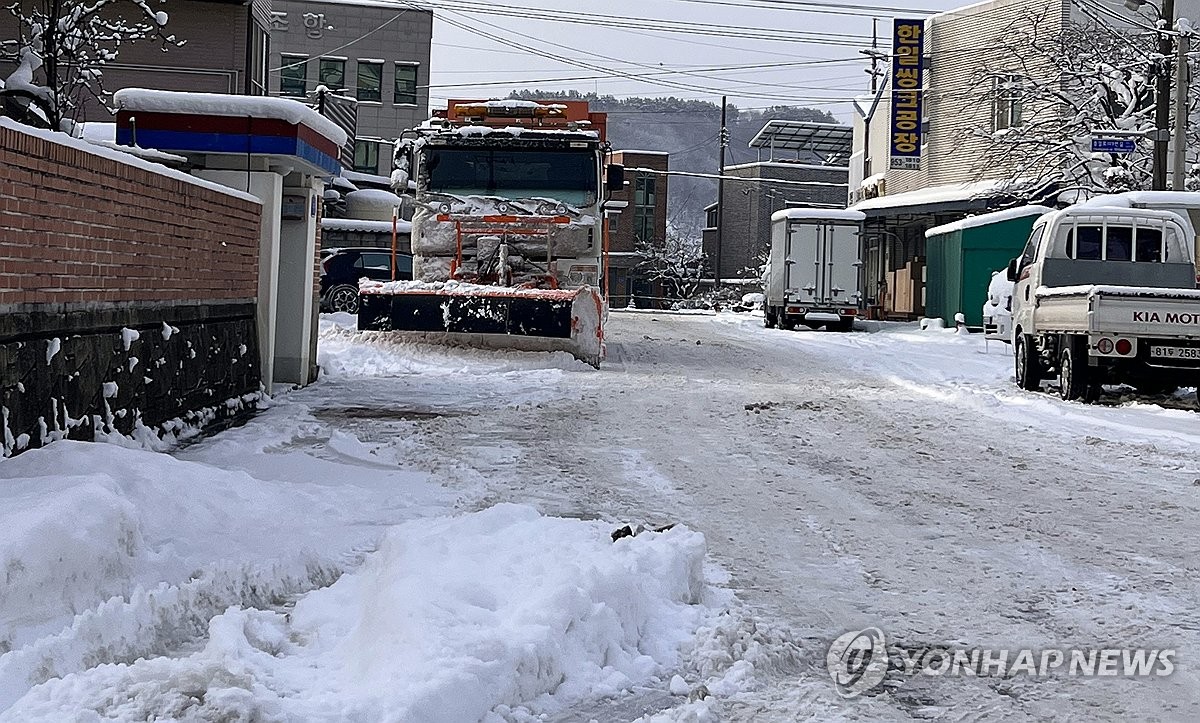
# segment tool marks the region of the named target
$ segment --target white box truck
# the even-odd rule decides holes
[[[824,326],[832,330],[850,331],[862,305],[860,240],[860,228],[865,215],[858,211],[809,208],[790,208],[773,213],[771,221],[771,247],[764,282],[764,323],[769,328],[793,329],[798,323],[814,329]]]
[[[1200,386],[1200,292],[1197,288],[1190,226],[1176,213],[1140,209],[1079,206],[1044,215],[1036,222],[1021,257],[1012,261],[1007,276],[1015,282],[1012,316],[1016,384],[1029,391],[1038,390],[1042,380],[1057,376],[1063,399],[1092,401],[1099,395],[1102,384],[1129,384],[1146,393],[1165,393],[1182,386]]]

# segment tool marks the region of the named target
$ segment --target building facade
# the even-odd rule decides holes
[[[727,166],[722,198],[706,210],[706,221],[703,233],[703,246],[715,278],[730,282],[757,279],[756,269],[764,263],[770,237],[770,218],[774,212],[791,207],[811,207],[844,208],[849,170],[844,166],[815,165],[811,163],[774,160]],[[723,205],[720,239],[717,230],[717,205]]]
[[[629,204],[617,215],[615,227],[610,226],[608,264],[610,306],[625,307],[632,303],[639,306],[655,306],[662,294],[658,285],[648,278],[645,270],[638,268],[644,258],[637,251],[639,241],[645,243],[665,243],[667,238],[667,209],[669,156],[667,152],[635,150],[613,151],[611,162],[622,165],[627,169],[625,190],[612,193],[611,200]],[[659,173],[640,171],[635,169],[651,169]]]
[[[318,0],[274,0],[271,15],[271,41],[269,86],[271,94],[299,98],[311,97],[319,86],[357,99],[357,121],[353,168],[357,172],[386,175],[391,171],[391,143],[404,130],[413,127],[429,117],[429,66],[433,18],[432,11],[403,4],[363,0],[356,2],[322,2]]]
[[[1066,186],[1057,172],[1029,173],[1029,152],[991,153],[1014,130],[1062,112],[1061,106],[1034,102],[1024,87],[1055,77],[1056,69],[1045,66],[1037,54],[1013,47],[1013,38],[1035,29],[1042,38],[1052,38],[1072,26],[1133,29],[1150,21],[1116,2],[1079,3],[1066,0],[990,0],[932,16],[920,26],[922,82],[918,153],[907,168],[892,168],[893,141],[892,74],[887,75],[876,93],[855,100],[848,205],[867,214],[863,231],[865,268],[869,311],[884,317],[913,318],[924,314],[925,232],[930,228],[979,213],[1030,203],[1055,203]],[[1176,15],[1196,18],[1200,13],[1200,0],[1178,0]],[[901,74],[914,71],[898,64]]]

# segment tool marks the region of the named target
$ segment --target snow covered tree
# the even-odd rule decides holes
[[[103,103],[107,100],[102,81],[103,66],[115,60],[122,45],[148,39],[161,43],[163,49],[184,44],[163,31],[169,19],[167,12],[154,10],[150,3],[161,6],[166,0],[19,0],[5,8],[18,20],[18,38],[4,42],[3,53],[17,66],[0,84],[0,112],[28,124],[67,130],[83,101],[92,96]]]
[[[962,102],[990,104],[992,112],[987,125],[967,128],[960,140],[964,147],[984,139],[983,152],[975,155],[975,172],[981,177],[995,178],[999,168],[1017,185],[1037,188],[1055,180],[1086,190],[1121,191],[1151,187],[1153,143],[1141,137],[1133,154],[1092,153],[1091,138],[1112,131],[1133,134],[1147,133],[1155,128],[1155,80],[1172,62],[1157,53],[1155,33],[1134,28],[1121,30],[1101,22],[1060,25],[1048,10],[1033,11],[1008,27],[995,44],[998,55],[974,72],[972,86],[979,91]]]
[[[667,297],[683,300],[694,297],[705,275],[707,257],[699,239],[691,238],[669,230],[664,240],[637,241],[636,251],[642,259],[637,268],[643,271],[648,279],[661,283]]]

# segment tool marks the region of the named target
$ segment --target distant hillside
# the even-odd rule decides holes
[[[509,97],[527,99],[587,100],[592,110],[608,113],[608,138],[615,149],[669,151],[671,170],[712,173],[718,170],[718,133],[720,126],[720,103],[671,97],[620,99],[575,91],[548,91],[526,90],[512,93]],[[740,110],[731,105],[726,113],[731,138],[725,161],[730,165],[757,160],[757,150],[748,147],[749,142],[768,119],[783,119],[825,122],[837,122],[827,111],[803,107],[777,106],[762,110]],[[716,180],[671,176],[668,204],[671,223],[690,236],[698,236],[703,224],[703,208],[716,200]]]

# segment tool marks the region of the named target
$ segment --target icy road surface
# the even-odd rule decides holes
[[[1200,719],[1200,614],[1196,610],[1200,515],[1200,415],[1143,403],[1091,407],[1018,391],[1011,383],[1011,358],[1003,344],[941,332],[835,334],[766,330],[753,318],[615,313],[611,321],[608,359],[601,371],[495,371],[435,383],[437,393],[413,391],[449,412],[466,409],[481,395],[544,391],[542,400],[480,414],[447,414],[415,426],[413,463],[488,493],[474,504],[529,501],[550,514],[660,523],[679,521],[707,536],[711,557],[732,576],[730,586],[767,622],[791,628],[804,656],[798,670],[779,670],[766,685],[723,702],[721,714],[727,720],[923,717],[1018,719]],[[827,643],[842,632],[874,625],[903,646],[955,645],[1004,649],[1145,647],[1178,649],[1177,670],[1169,679],[1066,678],[989,680],[918,678],[868,702],[838,700],[823,665]],[[577,713],[604,719],[603,706]]]
[[[848,719],[1045,720],[1200,720],[1200,614],[1196,610],[1200,513],[1200,418],[1183,395],[1163,405],[1111,396],[1095,408],[1016,390],[1004,345],[904,326],[848,335],[767,330],[751,317],[613,313],[606,362],[598,372],[564,356],[437,350],[355,332],[344,315],[321,320],[322,383],[290,394],[247,425],[165,455],[107,445],[58,444],[0,463],[0,720],[308,720],[489,721],[767,721]],[[1176,668],[1171,678],[890,678],[885,693],[853,700],[839,699],[824,665],[833,638],[872,625],[902,648],[1174,648]],[[624,523],[678,527],[611,543],[607,533]]]

